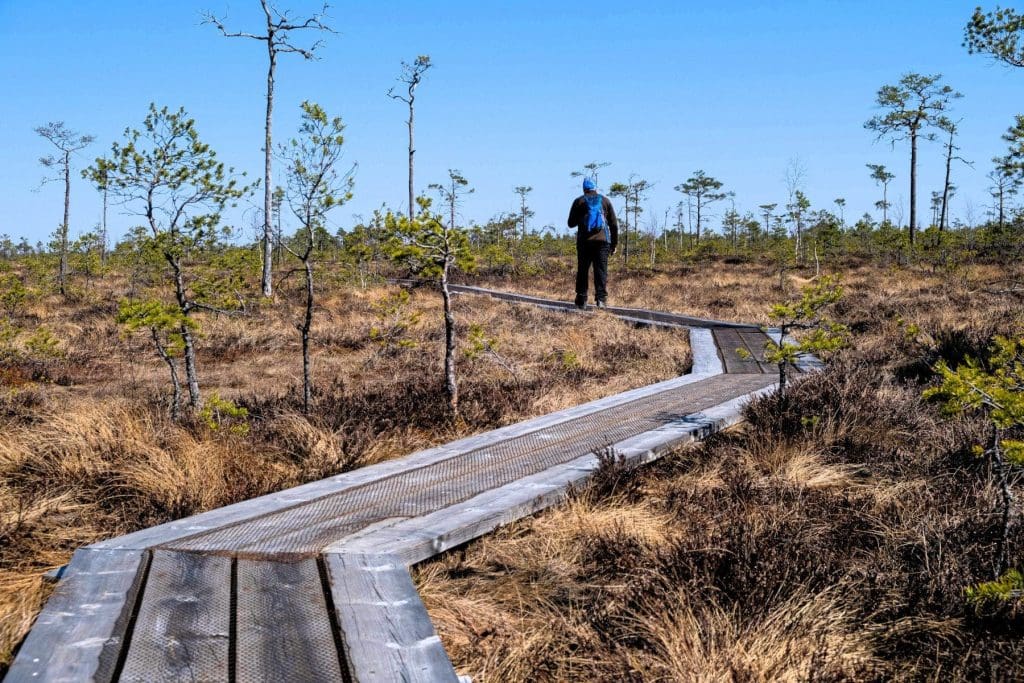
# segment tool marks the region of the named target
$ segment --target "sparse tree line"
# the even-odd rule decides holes
[[[144,332],[168,369],[172,384],[171,413],[178,417],[183,399],[193,413],[204,405],[194,345],[203,314],[243,315],[272,302],[275,290],[298,272],[302,277],[303,314],[295,323],[302,342],[303,407],[308,411],[314,398],[310,343],[319,280],[340,279],[362,286],[381,276],[410,274],[435,280],[441,293],[445,331],[445,387],[453,416],[458,410],[455,326],[448,284],[455,270],[511,275],[565,269],[574,247],[572,237],[550,225],[535,227],[528,184],[514,187],[518,208],[481,224],[460,218],[460,204],[474,188],[458,169],[428,187],[436,199],[415,193],[415,96],[433,62],[424,54],[401,66],[397,87],[386,94],[407,107],[408,156],[407,211],[402,213],[384,207],[356,225],[331,232],[327,215],[352,197],[355,165],[343,162],[344,124],[313,102],[303,102],[301,126],[294,137],[275,147],[271,134],[277,57],[290,53],[315,60],[319,40],[304,48],[293,39],[305,31],[328,33],[327,6],[309,18],[297,19],[260,0],[267,24],[255,33],[228,30],[225,20],[208,13],[203,19],[228,37],[243,37],[264,43],[268,52],[263,178],[253,182],[220,162],[185,111],[152,105],[140,129],[128,129],[110,151],[82,169],[76,161],[95,139],[56,121],[36,129],[55,151],[40,160],[64,186],[63,216],[50,244],[32,244],[0,234],[0,259],[30,264],[16,271],[0,262],[7,287],[25,292],[30,275],[54,267],[58,292],[72,294],[72,275],[81,277],[85,288],[111,268],[129,274],[129,295],[120,307],[119,319],[128,331]],[[990,220],[950,220],[949,204],[956,191],[953,172],[962,164],[952,103],[961,96],[936,75],[908,74],[877,91],[878,114],[864,124],[879,139],[908,144],[909,219],[890,201],[890,185],[898,176],[881,164],[867,164],[866,179],[879,186],[878,216],[866,214],[848,223],[843,197],[817,206],[803,191],[804,168],[794,161],[786,171],[787,201],[759,204],[759,212],[740,213],[724,182],[699,168],[674,187],[681,200],[661,214],[645,208],[653,183],[635,174],[608,184],[607,195],[620,203],[622,266],[635,269],[721,258],[758,259],[773,265],[782,281],[785,271],[855,257],[890,263],[925,262],[941,268],[972,259],[1020,258],[1024,218],[1014,200],[1024,179],[1024,116],[1019,115],[1004,136],[1008,153],[993,160]],[[1017,67],[1024,65],[1021,19],[1010,10],[978,11],[967,26],[964,46]],[[70,239],[71,175],[77,170],[103,195],[103,220],[94,230]],[[941,145],[945,184],[932,193],[930,225],[920,230],[917,209],[917,173],[921,142]],[[222,221],[224,211],[262,192],[258,245],[238,245],[236,231]],[[138,217],[139,226],[110,249],[105,225],[108,202]],[[570,176],[597,178],[611,163],[591,160]],[[283,167],[284,178],[276,182],[271,174],[274,160]]]

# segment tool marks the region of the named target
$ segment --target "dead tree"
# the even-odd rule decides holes
[[[971,167],[972,163],[955,153],[960,149],[954,144],[955,136],[959,129],[960,120],[954,121],[946,117],[940,117],[936,123],[937,128],[948,134],[948,140],[944,143],[945,153],[945,174],[938,225],[940,232],[945,230],[948,223],[948,207],[952,189],[951,176],[952,161],[957,160]]]
[[[82,135],[67,128],[63,122],[51,122],[43,126],[37,127],[34,131],[56,147],[59,153],[40,158],[40,162],[45,168],[58,168],[58,176],[44,179],[43,183],[54,180],[64,180],[64,203],[63,220],[58,229],[59,269],[58,273],[59,289],[61,295],[66,295],[66,285],[68,265],[68,244],[70,201],[70,177],[71,155],[85,148],[95,140],[94,136]]]
[[[402,72],[398,80],[405,85],[406,95],[396,94],[394,87],[390,89],[387,94],[390,98],[403,102],[408,106],[409,112],[407,121],[408,135],[408,215],[411,222],[413,218],[415,209],[414,186],[414,156],[415,152],[414,139],[414,111],[415,91],[422,80],[425,73],[432,65],[429,55],[419,55],[412,64],[401,62]]]
[[[266,93],[264,192],[263,231],[262,241],[263,263],[261,283],[263,296],[269,297],[273,295],[272,276],[273,246],[272,212],[273,208],[272,164],[272,122],[275,75],[278,54],[295,53],[307,60],[316,59],[315,52],[323,43],[319,39],[307,48],[300,47],[291,42],[291,32],[307,29],[335,33],[332,29],[322,22],[330,5],[324,3],[320,12],[304,20],[292,19],[288,10],[280,11],[268,0],[259,0],[266,20],[266,32],[262,34],[228,31],[222,20],[210,13],[205,13],[203,23],[213,24],[225,37],[241,37],[262,41],[266,44],[268,59]]]

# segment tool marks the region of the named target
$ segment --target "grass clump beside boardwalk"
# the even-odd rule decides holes
[[[49,592],[41,573],[67,562],[75,547],[387,459],[684,373],[691,363],[687,336],[676,331],[638,329],[604,315],[573,317],[476,297],[455,300],[461,329],[462,421],[452,425],[446,414],[441,373],[443,329],[436,294],[418,290],[402,297],[396,288],[376,284],[365,289],[334,285],[324,289],[313,333],[313,360],[319,383],[310,416],[302,414],[301,359],[293,324],[302,294],[281,288],[278,301],[243,316],[207,316],[197,346],[207,409],[176,423],[169,418],[167,369],[145,335],[125,335],[115,322],[122,284],[113,274],[91,293],[71,302],[39,295],[17,315],[0,357],[0,676]],[[48,332],[44,353],[31,350],[40,328]],[[373,331],[387,328],[391,336],[386,343]]]
[[[1000,480],[975,450],[990,434],[984,417],[971,415],[944,416],[940,405],[921,396],[939,381],[934,366],[983,355],[994,334],[1009,334],[1023,323],[1016,301],[936,275],[904,270],[883,278],[877,271],[854,269],[842,275],[848,295],[838,304],[837,319],[854,330],[854,344],[823,372],[795,385],[786,402],[770,396],[749,406],[744,427],[634,472],[609,469],[564,506],[507,528],[418,568],[417,583],[457,670],[479,681],[651,680],[1018,680],[1024,676],[1024,628],[1016,574],[989,585],[1002,533]],[[1019,495],[1006,544],[1011,568],[1024,566]],[[738,297],[744,286],[735,271],[714,275]],[[635,292],[635,298],[695,296],[681,287],[667,292]],[[764,285],[748,282],[752,294]],[[1019,491],[1019,473],[1010,478]]]

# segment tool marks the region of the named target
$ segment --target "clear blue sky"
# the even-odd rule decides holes
[[[961,48],[962,30],[977,1],[861,1],[576,3],[395,2],[336,3],[329,22],[335,29],[316,63],[284,54],[278,68],[274,139],[282,141],[296,129],[300,101],[315,100],[347,122],[347,158],[359,164],[353,201],[333,214],[332,228],[346,227],[384,203],[400,210],[406,199],[405,106],[386,97],[403,61],[428,53],[435,64],[417,94],[417,189],[445,179],[448,168],[460,169],[476,190],[461,210],[465,220],[481,221],[516,207],[515,185],[532,185],[533,226],[563,226],[568,206],[579,186],[568,174],[590,160],[612,162],[599,177],[601,187],[634,173],[655,183],[643,220],[662,215],[682,197],[671,188],[702,168],[736,193],[737,209],[757,211],[757,204],[786,201],[785,167],[794,158],[806,169],[805,190],[815,208],[832,208],[835,197],[847,198],[847,220],[870,210],[880,195],[864,164],[885,163],[896,176],[889,199],[907,206],[907,151],[875,140],[862,124],[873,115],[876,89],[910,71],[939,74],[964,94],[953,114],[963,117],[962,154],[976,163],[955,168],[952,217],[982,217],[991,201],[986,190],[990,159],[1006,150],[1000,136],[1024,106],[1024,70],[1014,71]],[[261,18],[257,0],[177,0],[173,2],[0,0],[0,203],[0,233],[43,240],[61,221],[62,201],[59,183],[37,189],[44,172],[37,159],[51,151],[32,129],[54,119],[98,138],[77,164],[107,152],[126,126],[140,126],[150,102],[186,109],[196,120],[201,135],[227,163],[260,177],[266,52],[257,41],[224,38],[199,20],[204,8],[226,16],[229,26],[258,32]],[[926,143],[921,154],[918,211],[927,221],[929,193],[941,187],[941,147]],[[77,176],[72,191],[72,234],[95,226],[100,216],[98,195]],[[137,221],[113,208],[109,221],[115,237]],[[310,0],[279,0],[298,14],[320,7]],[[251,221],[239,212],[228,217],[235,225]]]

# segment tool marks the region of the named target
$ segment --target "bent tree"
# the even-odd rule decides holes
[[[260,34],[228,31],[222,20],[210,13],[204,13],[203,23],[213,24],[225,37],[242,37],[265,42],[268,55],[268,68],[266,82],[266,100],[264,158],[264,200],[262,245],[263,265],[261,284],[263,296],[272,297],[272,269],[273,247],[272,214],[273,206],[272,165],[272,121],[276,65],[279,54],[292,53],[297,54],[307,60],[315,59],[315,52],[323,43],[319,40],[307,48],[301,47],[292,42],[291,33],[303,30],[335,32],[322,21],[329,7],[325,2],[320,12],[304,20],[292,19],[288,11],[280,11],[268,0],[259,0],[265,19],[265,32]]]
[[[200,310],[222,310],[196,297],[190,268],[201,253],[212,248],[226,231],[220,225],[221,211],[249,192],[249,186],[241,185],[233,169],[225,167],[211,148],[200,140],[193,121],[182,108],[174,111],[151,104],[141,130],[126,128],[123,143],[114,142],[109,157],[98,158],[85,172],[95,182],[104,181],[114,201],[126,207],[128,211],[144,219],[148,232],[143,249],[157,255],[165,263],[173,294],[173,316],[164,306],[150,307],[151,323],[134,322],[163,334],[176,327],[174,342],[179,340],[184,361],[190,409],[197,411],[202,407],[194,342],[195,325],[190,316]],[[156,341],[158,354],[166,362],[165,355]]]
[[[280,147],[279,153],[286,166],[287,186],[285,198],[301,226],[298,239],[292,244],[282,241],[284,248],[302,263],[305,276],[305,310],[302,322],[296,325],[301,335],[303,375],[303,411],[308,414],[311,406],[313,386],[311,372],[310,347],[310,333],[314,310],[314,258],[318,231],[325,229],[325,221],[329,211],[342,205],[352,197],[354,165],[344,173],[339,173],[338,167],[341,161],[344,141],[344,126],[340,117],[330,118],[320,105],[306,101],[301,104],[302,114],[299,137]]]
[[[445,331],[445,353],[444,364],[445,392],[452,419],[458,418],[458,387],[455,362],[455,350],[456,346],[455,325],[449,281],[451,270],[454,266],[466,271],[473,263],[468,236],[465,231],[444,222],[441,216],[430,211],[431,199],[421,196],[417,201],[421,211],[412,220],[389,212],[385,217],[385,226],[389,235],[388,252],[393,260],[408,267],[410,272],[437,280],[442,296]]]
[[[172,393],[169,403],[169,412],[173,421],[180,420],[181,386],[177,358],[183,353],[184,342],[181,332],[183,327],[195,328],[195,322],[183,314],[177,306],[154,300],[133,301],[124,299],[119,305],[117,321],[129,333],[144,330],[148,332],[158,356],[168,367],[171,381]]]

